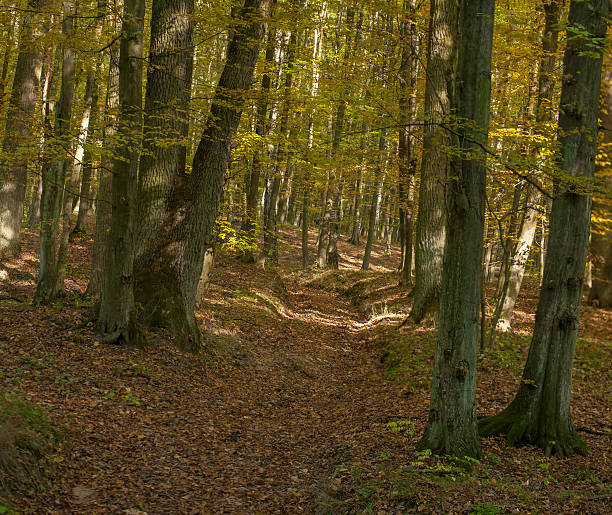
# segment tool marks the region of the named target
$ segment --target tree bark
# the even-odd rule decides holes
[[[564,57],[558,136],[560,147],[557,163],[565,175],[555,180],[555,194],[552,204],[548,250],[533,336],[521,383],[516,396],[509,406],[497,415],[483,419],[478,423],[481,435],[505,433],[509,444],[527,443],[534,444],[544,449],[546,455],[566,456],[576,453],[584,454],[589,450],[578,436],[571,417],[570,408],[572,372],[587,254],[591,208],[591,193],[589,189],[593,176],[596,151],[597,117],[599,91],[609,2],[605,0],[573,1],[569,4],[568,37],[576,30],[589,33],[589,37],[569,37]]]
[[[445,236],[444,186],[449,172],[449,157],[445,148],[451,145],[450,135],[440,124],[449,121],[454,84],[456,61],[456,42],[458,11],[458,0],[439,0],[431,2],[427,57],[425,96],[425,123],[423,139],[423,154],[421,163],[415,253],[415,285],[413,291],[414,298],[410,316],[414,322],[419,323],[429,312],[437,309],[439,305]]]
[[[42,64],[42,51],[36,44],[38,19],[45,6],[45,0],[29,0],[28,5],[29,12],[24,16],[19,41],[19,49],[2,148],[4,155],[10,156],[10,161],[0,167],[0,258],[17,254],[19,250],[19,242],[26,190],[27,172],[28,163],[31,158],[31,148],[33,141],[30,119],[34,114],[39,87],[39,81]]]
[[[485,155],[481,146],[487,143],[490,104],[491,64],[494,6],[494,0],[475,0],[462,4],[459,27],[456,92],[451,105],[458,119],[468,121],[457,126],[455,140],[458,151],[451,161],[451,173],[447,188],[448,221],[444,256],[438,337],[436,345],[428,425],[418,445],[418,449],[429,449],[438,454],[478,457],[480,453],[476,422],[476,359],[479,328],[478,320],[481,297],[482,265],[482,252],[486,191]]]
[[[135,240],[138,254],[144,250],[148,241],[154,239],[163,228],[164,219],[170,192],[181,175],[185,174],[186,156],[186,141],[189,124],[189,107],[193,69],[193,56],[194,0],[154,0],[152,5],[151,24],[151,37],[144,116],[142,152],[138,177],[138,199]]]

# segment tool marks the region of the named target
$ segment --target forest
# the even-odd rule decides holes
[[[608,40],[611,0],[0,0],[0,514],[415,513],[610,513],[612,497],[612,46]]]

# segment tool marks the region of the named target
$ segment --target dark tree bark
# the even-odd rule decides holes
[[[482,273],[482,252],[486,191],[485,155],[481,146],[487,143],[490,104],[491,66],[494,0],[475,0],[463,3],[460,15],[456,91],[452,104],[453,111],[461,122],[456,125],[454,143],[459,151],[451,160],[450,180],[447,186],[447,205],[448,219],[443,268],[439,329],[436,346],[428,425],[417,448],[430,449],[436,453],[476,457],[480,455],[476,421],[476,364]]]
[[[121,138],[114,152],[111,185],[112,213],[107,245],[102,291],[96,333],[103,343],[116,343],[137,344],[141,340],[135,317],[134,290],[135,222],[138,164],[142,118],[142,78],[143,35],[145,8],[145,0],[126,0],[124,4],[119,63],[119,101],[118,132]]]
[[[509,444],[532,443],[544,449],[546,455],[567,456],[576,453],[586,454],[588,448],[580,439],[573,424],[570,411],[572,372],[587,254],[591,208],[591,193],[586,185],[592,183],[596,150],[597,116],[603,49],[609,5],[608,0],[593,0],[589,2],[571,1],[568,25],[568,40],[564,58],[563,78],[559,116],[558,140],[560,144],[558,163],[563,175],[555,179],[555,194],[552,204],[548,250],[533,336],[520,387],[512,403],[500,414],[480,420],[479,427],[481,435],[506,433]],[[581,35],[588,31],[589,37],[575,37],[574,27]]]
[[[250,88],[261,42],[265,32],[265,19],[269,11],[271,0],[245,0],[228,46],[226,62],[219,80],[205,128],[194,157],[191,174],[181,176],[170,194],[163,223],[164,231],[144,249],[138,261],[136,298],[143,305],[146,318],[151,324],[168,327],[174,335],[179,346],[195,351],[200,348],[200,331],[194,315],[194,310],[205,251],[212,246],[214,225],[220,203],[230,155],[231,142],[236,132],[242,112],[244,94]]]
[[[147,240],[155,239],[162,227],[169,194],[178,178],[185,172],[186,156],[185,142],[188,133],[193,61],[193,26],[194,0],[154,0],[152,5],[151,26],[151,37],[143,129],[143,145],[138,178],[138,201],[136,225],[136,251],[145,249]]]
[[[5,156],[10,156],[10,162],[3,163],[0,168],[0,259],[9,255],[15,255],[19,250],[19,240],[25,199],[28,161],[31,159],[30,148],[33,143],[33,138],[30,120],[34,114],[39,87],[39,82],[42,64],[42,54],[36,43],[40,12],[45,8],[45,0],[30,0],[27,5],[29,10],[24,17],[19,42],[19,50],[11,94],[2,149]]]

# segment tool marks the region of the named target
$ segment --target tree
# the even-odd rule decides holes
[[[98,319],[96,325],[96,332],[103,343],[139,343],[139,333],[134,316],[134,262],[135,248],[134,233],[138,162],[142,116],[142,67],[145,0],[125,0],[124,4],[119,61],[119,122],[118,131],[121,137],[114,151],[111,187],[112,211],[106,253],[103,283]]]
[[[544,449],[546,455],[566,456],[576,453],[587,453],[587,447],[580,439],[573,424],[570,411],[573,360],[578,329],[587,253],[592,199],[590,188],[593,179],[596,150],[597,116],[601,72],[609,4],[608,0],[573,0],[570,5],[559,116],[558,135],[559,148],[558,163],[561,175],[555,178],[555,193],[552,204],[548,249],[533,335],[519,390],[510,405],[499,414],[480,420],[479,425],[480,435],[505,433],[509,444],[532,443]]]
[[[423,319],[427,312],[438,307],[440,294],[445,234],[444,185],[448,175],[449,159],[446,148],[451,145],[450,134],[440,125],[449,121],[454,83],[456,60],[456,46],[458,5],[457,0],[438,0],[431,2],[428,38],[424,113],[425,121],[423,140],[423,155],[421,163],[415,250],[415,284],[413,292],[413,304],[410,316],[417,323]]]
[[[271,0],[246,0],[237,17],[237,23],[227,48],[226,61],[218,83],[204,130],[193,159],[191,174],[181,176],[170,193],[162,226],[164,230],[150,242],[139,257],[136,269],[136,298],[142,304],[150,322],[170,328],[181,347],[195,351],[200,348],[200,332],[194,313],[199,281],[206,249],[212,245],[214,226],[224,186],[224,176],[228,166],[232,141],[241,118],[244,94],[250,88],[261,42],[265,33],[265,20],[269,12]]]
[[[70,131],[75,85],[75,67],[76,53],[71,40],[75,31],[75,19],[76,9],[73,0],[64,0],[63,7],[62,33],[64,37],[62,52],[62,69],[60,95],[55,112],[54,133],[54,143],[60,149],[49,162],[43,165],[43,184],[41,202],[40,256],[40,270],[34,299],[34,303],[47,303],[58,297],[63,288],[65,261],[65,249],[58,240],[60,236],[60,223],[68,169],[72,161],[69,154]]]
[[[38,28],[40,13],[45,7],[45,0],[28,0],[28,11],[23,19],[23,25],[19,39],[19,50],[11,94],[4,138],[2,144],[3,162],[0,168],[0,259],[5,255],[15,255],[19,249],[19,239],[25,199],[28,162],[31,157],[30,150],[33,140],[31,119],[34,114],[39,85],[42,62],[42,51],[36,44],[36,38],[40,36]],[[6,76],[3,70],[3,81]],[[9,61],[5,58],[5,65]]]
[[[454,100],[451,105],[457,121],[453,126],[454,141],[457,151],[451,162],[451,173],[446,187],[448,215],[443,270],[439,328],[436,346],[428,425],[418,447],[439,453],[478,457],[480,452],[477,436],[475,391],[476,387],[476,357],[482,274],[482,247],[484,226],[486,170],[483,148],[487,141],[490,101],[490,82],[494,5],[494,0],[475,0],[462,5],[459,24],[458,61]]]

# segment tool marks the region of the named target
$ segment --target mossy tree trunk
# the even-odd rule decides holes
[[[609,4],[608,0],[593,0],[586,2],[576,0],[571,2],[568,25],[568,43],[565,51],[558,134],[560,146],[558,162],[562,174],[555,179],[555,194],[552,204],[548,248],[533,337],[517,395],[507,408],[495,416],[483,419],[478,423],[481,435],[506,433],[509,444],[529,443],[537,445],[544,449],[546,455],[566,456],[576,453],[587,453],[587,447],[580,439],[573,424],[570,411],[572,372],[587,254],[591,208],[591,195],[589,189],[593,176],[596,151],[597,117],[603,48]]]
[[[476,457],[480,455],[476,418],[476,364],[482,273],[482,249],[485,211],[486,187],[485,156],[481,146],[487,142],[490,105],[491,67],[494,0],[475,0],[462,4],[459,25],[458,58],[456,90],[452,105],[459,122],[455,130],[455,144],[459,151],[451,162],[451,173],[447,188],[447,205],[448,219],[443,268],[439,329],[436,346],[428,425],[418,445],[418,449],[430,449],[435,453]]]

